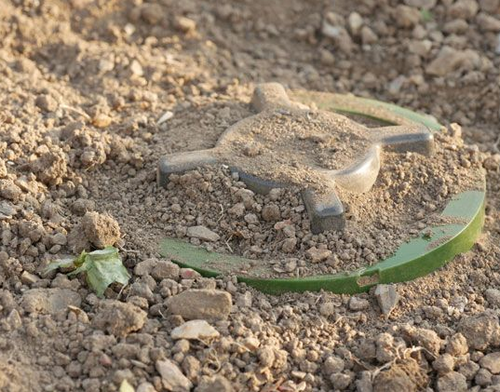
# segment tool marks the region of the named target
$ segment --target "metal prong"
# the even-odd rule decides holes
[[[345,227],[344,209],[342,204],[336,193],[333,190],[325,195],[319,195],[312,190],[308,189],[302,192],[302,197],[310,218],[311,231],[314,235],[329,230],[341,230]]]
[[[379,143],[397,152],[416,152],[425,155],[431,155],[434,150],[434,138],[432,133],[424,125],[418,124],[416,125],[407,125],[383,127],[370,129],[371,136],[375,143]]]
[[[265,195],[269,193],[272,189],[277,188],[283,188],[285,185],[277,183],[273,181],[262,179],[258,177],[248,174],[235,167],[231,167],[230,169],[234,174],[234,172],[238,173],[240,181],[244,182],[246,184],[247,188],[256,193]]]
[[[187,171],[196,169],[198,167],[215,164],[217,163],[217,159],[210,148],[209,150],[200,150],[196,151],[171,154],[163,157],[160,160],[157,173],[157,181],[159,186],[164,186],[168,183],[168,179],[171,174],[183,173]]]
[[[369,191],[375,182],[380,170],[380,151],[381,149],[379,145],[373,145],[364,158],[353,165],[343,170],[331,171],[329,174],[336,184],[349,191],[355,193],[363,193]]]

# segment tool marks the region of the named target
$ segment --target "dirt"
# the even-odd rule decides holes
[[[216,2],[162,0],[158,2],[85,0],[51,1],[5,0],[0,8],[0,325],[0,389],[7,391],[117,391],[129,383],[136,392],[172,390],[270,391],[387,390],[390,386],[429,390],[496,390],[500,377],[484,357],[499,351],[499,308],[493,292],[499,286],[500,201],[499,102],[500,4],[498,0],[388,1],[335,2],[229,1]],[[438,141],[441,146],[456,143],[456,149],[442,149],[443,160],[429,160],[414,153],[387,159],[373,192],[360,197],[340,196],[350,206],[347,232],[312,236],[299,194],[293,190],[277,191],[266,197],[251,194],[221,166],[179,176],[164,190],[155,184],[157,162],[163,154],[212,148],[226,128],[255,113],[249,103],[256,83],[280,82],[288,88],[352,94],[384,100],[434,116],[450,130]],[[267,296],[236,282],[231,276],[213,280],[158,258],[158,240],[166,236],[185,237],[188,227],[203,226],[221,239],[203,230],[204,244],[198,237],[190,242],[213,249],[264,260],[276,260],[277,275],[338,269],[328,263],[337,254],[339,266],[349,268],[376,261],[419,230],[429,211],[437,211],[464,185],[462,173],[478,173],[482,165],[486,171],[488,196],[484,233],[473,249],[429,276],[395,286],[401,300],[388,316],[383,316],[372,292],[351,297],[323,292]],[[132,276],[130,286],[109,288],[102,300],[92,293],[83,277],[70,279],[63,272],[42,273],[49,262],[74,253],[69,240],[89,212],[107,218],[103,225],[92,220],[102,232],[84,231],[85,237],[96,237],[89,249],[114,242]],[[192,289],[197,296],[216,290],[233,304],[226,318],[199,323],[200,336],[215,336],[210,340],[172,339],[172,331],[187,321],[168,306],[169,299]],[[394,221],[382,221],[369,196],[389,207]],[[424,211],[423,219],[418,211],[403,211],[404,200]],[[352,229],[363,219],[363,235]],[[203,319],[203,310],[188,317]],[[111,234],[102,244],[100,234]]]

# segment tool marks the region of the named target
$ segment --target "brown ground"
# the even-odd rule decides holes
[[[500,388],[499,350],[500,274],[499,171],[500,63],[500,2],[496,0],[425,0],[348,2],[256,0],[252,1],[61,1],[0,0],[0,366],[0,391],[117,391],[127,381],[138,392],[169,390],[225,391],[234,390],[274,391],[383,390],[495,391]],[[227,278],[213,281],[157,260],[157,240],[165,235],[183,236],[188,226],[204,225],[217,232],[232,222],[229,212],[220,209],[221,194],[211,191],[211,173],[193,174],[179,179],[184,191],[177,195],[174,189],[157,190],[154,170],[162,153],[210,148],[227,127],[250,113],[248,104],[255,83],[277,81],[288,87],[356,94],[384,100],[434,115],[444,124],[461,123],[466,148],[486,168],[489,194],[485,232],[474,249],[431,276],[396,287],[402,299],[388,318],[382,315],[372,293],[353,297],[316,293],[275,297],[263,295]],[[112,215],[119,225],[121,255],[133,276],[131,287],[109,289],[103,301],[90,292],[83,278],[70,280],[63,274],[41,275],[47,263],[73,251],[81,219],[89,210]],[[191,314],[169,314],[181,291],[209,297],[215,308],[208,319],[205,307],[198,311],[221,335],[196,340],[172,339],[172,331],[196,313],[196,303],[188,303]],[[107,229],[108,241],[116,241],[118,231],[113,221],[91,215]],[[288,197],[290,213],[302,214],[300,198]],[[319,238],[307,237],[307,227],[301,227],[307,247],[317,246]],[[196,203],[198,193],[212,194],[209,206]],[[168,110],[174,117],[158,126],[156,121]],[[232,310],[221,299],[228,296],[213,289],[231,293]],[[294,269],[308,264],[298,252]],[[85,235],[97,247],[99,232]],[[248,207],[258,220],[262,213],[251,203]],[[243,191],[232,204],[247,200]],[[251,228],[239,232],[243,242]]]

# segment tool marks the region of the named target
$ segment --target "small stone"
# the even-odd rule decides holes
[[[0,180],[0,197],[11,201],[16,202],[21,198],[22,192],[20,188],[12,181],[10,180],[9,180],[4,179]]]
[[[485,386],[491,385],[492,381],[492,374],[486,369],[482,368],[478,370],[474,379],[475,383],[476,384],[480,386],[487,387]]]
[[[174,280],[178,278],[180,273],[180,267],[176,264],[170,261],[166,260],[158,260],[152,269],[151,276],[158,281],[165,279],[174,279]]]
[[[490,305],[494,307],[500,307],[500,290],[491,288],[485,291],[485,296]]]
[[[257,350],[258,349],[260,345],[260,341],[256,338],[252,337],[247,337],[242,343],[247,349],[253,352]]]
[[[464,355],[468,353],[469,349],[468,347],[466,338],[460,333],[455,333],[449,340],[446,346],[446,352],[450,354],[455,357]]]
[[[61,233],[57,233],[51,237],[51,243],[55,245],[59,245],[63,246],[66,245],[67,241],[67,238],[65,234]]]
[[[286,253],[291,253],[295,251],[297,243],[297,239],[295,238],[286,238],[283,242],[282,247],[282,251]]]
[[[323,365],[323,372],[326,376],[330,376],[334,374],[339,373],[343,371],[345,367],[345,361],[340,358],[336,356],[329,356],[325,361]]]
[[[418,24],[420,20],[420,14],[419,10],[408,6],[400,4],[396,7],[394,15],[395,20],[397,25],[403,28],[411,28]]]
[[[0,178],[3,178],[7,176],[8,172],[7,167],[4,160],[0,158]]]
[[[319,249],[315,247],[311,247],[311,248],[307,250],[306,254],[309,259],[314,263],[320,262],[326,260],[332,253],[333,252],[328,249],[321,248]]]
[[[364,46],[365,45],[370,45],[375,43],[378,41],[378,37],[369,26],[363,26],[361,30],[361,40]]]
[[[134,274],[138,276],[143,276],[151,274],[152,269],[153,269],[159,260],[155,258],[151,258],[140,262],[135,266],[134,270]]]
[[[465,337],[470,348],[477,350],[484,350],[491,346],[496,346],[500,345],[500,327],[497,315],[488,312],[484,312],[473,316],[463,318],[459,324],[458,329]]]
[[[1,202],[0,203],[0,220],[7,220],[11,219],[15,214],[16,216],[16,209],[10,203],[3,201]]]
[[[81,303],[81,298],[79,294],[69,289],[51,288],[39,288],[35,289],[27,290],[22,297],[21,305],[26,312],[30,313],[53,314],[66,311],[70,305],[71,306],[80,307]]]
[[[486,369],[493,374],[500,374],[500,352],[493,352],[495,353],[488,354],[483,357],[480,361],[479,363],[481,367]]]
[[[232,303],[231,295],[227,292],[218,290],[208,289],[195,289],[185,291],[175,296],[168,298],[166,303],[170,313],[179,315],[186,319],[196,319],[217,320],[226,319],[231,311]]]
[[[492,13],[497,12],[500,7],[500,0],[479,0],[479,6],[482,11],[488,12]]]
[[[233,392],[234,390],[231,384],[226,378],[221,375],[217,375],[209,377],[203,377],[201,381],[195,389],[194,392]]]
[[[26,271],[23,271],[20,278],[22,283],[29,285],[31,285],[39,281],[40,279],[39,277],[33,274]]]
[[[350,374],[340,373],[336,373],[338,374],[333,374],[330,378],[330,380],[335,390],[343,390],[347,389],[350,385],[352,381],[353,376]]]
[[[109,215],[104,214],[100,214],[96,212],[87,212],[82,219],[81,224],[86,238],[97,248],[102,248],[114,245],[120,238],[120,227],[114,218]]]
[[[95,127],[100,128],[105,128],[109,126],[112,122],[112,118],[109,116],[103,113],[99,113],[94,117],[92,119],[92,123]],[[85,163],[85,161],[89,161],[91,162],[93,161],[93,157],[90,159],[86,159],[81,157],[82,162]]]
[[[433,368],[439,373],[437,374],[443,375],[452,371],[454,367],[455,363],[454,359],[450,354],[446,353],[441,355],[435,360],[433,364]]]
[[[175,392],[186,392],[190,391],[193,386],[190,380],[184,375],[176,364],[168,359],[163,360],[156,361],[155,367],[162,379],[163,388],[168,391]]]
[[[228,210],[228,213],[233,216],[238,218],[243,216],[245,212],[245,205],[242,203],[238,203],[236,204]]]
[[[46,112],[54,112],[58,107],[58,103],[52,96],[45,94],[37,97],[35,101],[36,106]]]
[[[439,355],[440,350],[443,342],[440,338],[435,331],[429,329],[421,328],[416,328],[412,326],[403,326],[402,331],[407,334],[411,341],[418,345],[423,347],[436,356]]]
[[[353,311],[359,311],[368,309],[370,305],[369,301],[365,299],[354,296],[350,298],[349,303],[349,309]]]
[[[465,19],[469,19],[475,16],[478,12],[479,6],[476,0],[457,0],[449,9],[449,15],[454,18]]]
[[[444,46],[440,51],[437,56],[425,69],[429,75],[438,76],[444,76],[462,67],[469,69],[472,69],[473,67],[479,60],[478,54],[470,50],[460,51],[452,48],[448,46]]]
[[[470,360],[458,368],[458,372],[463,375],[468,381],[473,380],[477,373],[480,368],[480,366],[474,362]]]
[[[175,27],[186,34],[189,33],[193,33],[196,29],[196,22],[193,20],[186,17],[177,17],[175,20]]]
[[[443,376],[439,377],[437,381],[437,392],[463,392],[467,391],[467,382],[465,377],[461,374],[453,371],[448,373]]]
[[[279,206],[278,206],[274,204],[270,204],[263,207],[262,212],[262,216],[265,221],[269,222],[273,221],[277,221],[281,219],[281,214]]]
[[[197,340],[201,340],[217,338],[220,336],[219,332],[206,321],[204,320],[191,320],[174,329],[171,334],[172,339],[176,340],[178,339]]]
[[[164,18],[164,14],[163,9],[159,4],[155,3],[146,3],[141,6],[140,11],[140,15],[143,20],[147,23],[151,25],[156,25]]]
[[[321,315],[327,317],[334,314],[335,312],[335,304],[331,302],[326,302],[322,304],[321,303],[319,310]]]
[[[383,314],[389,315],[396,306],[399,301],[399,295],[396,290],[394,285],[389,285],[381,284],[376,286],[374,294],[377,300],[377,302]]]
[[[94,328],[104,330],[115,336],[123,337],[132,332],[140,330],[146,321],[147,317],[147,313],[138,307],[129,303],[125,303],[114,300],[106,300],[101,302],[101,304],[93,321]]]
[[[476,21],[478,25],[481,29],[485,31],[498,32],[500,31],[500,20],[492,16],[485,13],[481,13],[476,17]]]
[[[156,390],[152,384],[148,382],[142,382],[142,383],[138,385],[136,392],[156,392]]]
[[[352,34],[354,35],[358,35],[364,23],[363,19],[360,14],[356,12],[352,12],[349,16],[348,18],[348,22],[349,28]]]
[[[203,241],[208,241],[212,242],[216,241],[220,239],[220,236],[214,232],[204,226],[192,226],[187,228],[187,235],[193,238],[197,238]]]

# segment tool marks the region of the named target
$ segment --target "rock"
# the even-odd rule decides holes
[[[455,363],[454,359],[450,354],[446,353],[441,355],[435,360],[433,364],[433,368],[439,373],[437,374],[443,375],[453,371],[453,370]]]
[[[477,373],[480,368],[480,366],[474,362],[470,360],[469,360],[459,368],[458,371],[461,374],[467,379],[465,380],[473,380]]]
[[[55,186],[61,184],[68,171],[67,166],[67,155],[61,150],[51,150],[51,151],[43,154],[37,159],[30,163],[30,168],[40,181],[49,186]]]
[[[134,274],[138,276],[143,276],[150,275],[152,270],[158,262],[159,260],[155,258],[151,258],[140,262],[135,266],[134,270]]]
[[[388,285],[380,284],[376,286],[374,294],[377,300],[377,302],[383,314],[389,315],[396,306],[398,302],[400,297],[396,290],[394,285]]]
[[[265,221],[269,222],[273,221],[277,221],[281,219],[281,214],[279,206],[278,206],[274,204],[270,204],[263,207],[262,212],[262,217]]]
[[[323,372],[326,376],[330,376],[336,373],[339,373],[343,371],[345,367],[345,363],[344,360],[336,356],[329,356],[325,361],[323,365]]]
[[[168,391],[177,392],[186,392],[190,391],[193,386],[190,380],[186,377],[184,375],[176,364],[168,359],[156,361],[156,369],[160,375],[162,380],[163,388]]]
[[[422,369],[414,359],[410,358],[401,360],[392,365],[388,370],[383,371],[376,376],[373,383],[373,392],[390,392],[415,391],[424,389],[428,383],[428,377],[424,369]]]
[[[70,306],[80,307],[81,303],[81,298],[79,294],[69,289],[51,288],[38,288],[34,289],[28,290],[22,295],[21,305],[26,312],[30,313],[53,314],[66,311],[69,305]]]
[[[203,241],[208,241],[212,242],[216,241],[220,239],[220,236],[214,232],[204,226],[192,226],[187,228],[187,235],[193,238],[197,238]]]
[[[451,34],[462,34],[468,31],[469,27],[469,25],[465,20],[459,19],[455,19],[445,23],[442,30],[446,33]]]
[[[481,13],[476,17],[476,21],[479,27],[484,31],[499,32],[500,30],[500,20],[492,16],[485,13]]]
[[[361,40],[364,46],[365,45],[370,45],[377,42],[378,41],[378,37],[369,26],[363,26],[361,30]]]
[[[439,392],[463,392],[467,391],[467,382],[465,377],[461,374],[453,371],[446,374],[438,378],[436,386],[437,386],[436,390]]]
[[[476,0],[458,0],[449,8],[448,13],[451,17],[455,18],[464,19],[469,19],[473,17],[477,14],[479,8],[478,4]]]
[[[483,357],[480,361],[479,364],[480,364],[482,368],[486,369],[493,374],[500,374],[500,352],[493,352],[495,353],[488,354]]]
[[[335,312],[335,304],[332,302],[326,302],[322,304],[321,304],[319,308],[319,310],[320,314],[326,317],[329,316],[333,315]]]
[[[0,201],[0,220],[8,220],[12,218],[17,213],[15,208],[10,203],[2,201],[1,203]]]
[[[45,94],[37,97],[34,104],[45,112],[51,112],[55,111],[58,107],[58,103],[57,102],[52,96]]]
[[[488,312],[484,312],[473,316],[463,318],[459,324],[458,329],[467,340],[469,347],[476,350],[484,350],[491,346],[496,346],[500,345],[500,327],[497,315]]]
[[[28,285],[31,285],[39,281],[40,279],[38,276],[33,274],[26,271],[23,271],[20,278],[21,282]]]
[[[441,338],[437,334],[435,331],[428,329],[420,328],[416,328],[412,326],[403,326],[402,330],[412,342],[419,346],[423,347],[435,356],[439,355],[440,350],[443,342]]]
[[[349,303],[349,309],[355,311],[359,311],[367,309],[370,305],[369,301],[365,299],[354,296],[350,298]]]
[[[203,377],[201,381],[195,389],[194,392],[233,392],[234,390],[231,384],[226,378],[221,375],[217,375],[210,377],[206,377],[208,376]]]
[[[500,290],[491,288],[485,291],[485,296],[488,302],[494,307],[500,307]]]
[[[3,180],[0,180],[0,197],[4,198],[5,199],[13,201],[14,203],[18,201],[20,198],[22,194],[21,190],[13,181],[5,179],[1,179]]]
[[[469,350],[466,338],[460,333],[455,333],[449,340],[446,346],[446,352],[450,354],[455,357],[460,356],[467,354]]]
[[[146,3],[141,6],[140,13],[141,18],[147,23],[151,25],[155,25],[159,23],[165,16],[162,8],[159,4],[153,3]]]
[[[226,319],[231,311],[232,303],[232,297],[228,292],[210,289],[195,289],[185,291],[175,296],[168,298],[166,302],[168,308],[171,313],[179,315],[186,319],[196,319],[217,320]]]
[[[429,40],[414,40],[409,43],[408,48],[409,52],[416,54],[422,57],[425,57],[430,51],[432,47],[432,42]]]
[[[404,0],[405,4],[411,7],[412,7],[420,9],[432,10],[435,6],[437,2],[437,0]]]
[[[330,380],[334,388],[334,390],[343,390],[347,389],[352,382],[353,376],[351,373],[346,374],[344,373],[336,373],[338,374],[333,374],[330,378]]]
[[[323,21],[321,29],[322,34],[326,37],[330,38],[342,52],[346,53],[350,53],[352,51],[353,43],[351,38],[347,30],[342,26],[343,22],[343,18],[335,14],[330,12]]]
[[[306,254],[309,259],[314,263],[320,262],[326,260],[332,253],[333,252],[328,249],[322,248],[319,249],[315,247],[311,247],[311,248],[307,250]]]
[[[102,248],[114,245],[120,238],[120,227],[114,218],[109,215],[104,214],[100,214],[96,212],[87,212],[82,219],[81,226],[88,241],[97,248]]]
[[[142,382],[142,383],[138,385],[136,392],[157,392],[153,385],[151,383],[147,382]]]
[[[160,281],[164,279],[174,279],[174,280],[178,278],[180,273],[180,267],[176,264],[170,261],[164,260],[158,260],[156,264],[153,268],[151,272],[151,276],[156,280]]]
[[[415,8],[400,4],[396,8],[394,14],[394,18],[397,25],[403,28],[411,28],[418,24],[420,20],[420,11]]]
[[[493,13],[498,11],[500,7],[500,0],[479,0],[479,6],[482,11]]]
[[[426,71],[429,75],[440,76],[444,76],[460,68],[472,69],[474,65],[479,62],[479,58],[476,52],[469,50],[462,51],[456,50],[448,46],[444,46],[440,51],[435,59],[426,67]]]
[[[474,379],[475,384],[485,387],[491,385],[492,381],[492,373],[487,370],[483,368],[481,368],[477,373]]]
[[[146,321],[147,317],[147,313],[138,307],[129,303],[125,303],[114,300],[106,300],[101,302],[100,306],[95,317],[94,316],[93,324],[95,328],[106,331],[111,334],[119,337],[123,337],[142,328]]]
[[[350,30],[353,35],[359,35],[361,28],[362,27],[364,23],[363,19],[360,14],[356,12],[353,12],[349,15],[348,20],[348,25]]]
[[[196,28],[196,22],[193,20],[186,17],[177,17],[175,20],[175,27],[180,31],[181,31],[186,34],[195,32]]]
[[[294,236],[294,238],[286,238],[283,242],[282,247],[282,251],[286,253],[291,253],[295,251],[297,243],[297,240]]]
[[[177,340],[177,339],[198,340],[212,339],[220,336],[219,332],[206,321],[204,320],[191,320],[174,329],[171,334],[172,339]]]

